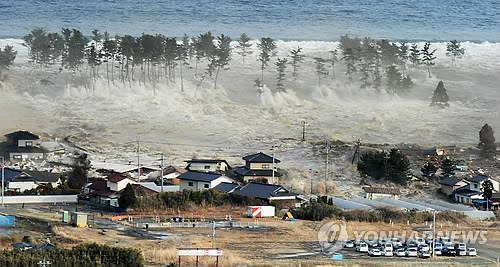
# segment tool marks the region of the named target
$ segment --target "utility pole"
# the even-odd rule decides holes
[[[161,192],[162,194],[164,190],[163,187],[164,183],[163,178],[164,162],[164,159],[162,151],[161,154],[161,163],[160,172],[161,188]]]
[[[3,208],[4,206],[4,197],[5,175],[4,166],[5,162],[4,157],[1,157],[1,203]]]
[[[325,179],[325,191],[328,195],[328,188],[327,183],[329,176],[329,142],[327,138],[326,143],[326,162]]]
[[[310,181],[310,193],[312,196],[313,190],[313,173],[312,169],[309,169],[311,178]]]
[[[272,151],[272,182],[274,185],[275,181],[275,148],[276,146],[274,145],[273,144],[271,149]]]
[[[432,257],[435,258],[435,252],[434,247],[435,249],[436,232],[436,210],[434,210],[433,213],[433,234],[432,251]]]
[[[216,227],[215,222],[215,217],[212,225],[212,248],[215,248],[215,231]]]
[[[388,165],[389,163],[390,155],[384,151],[385,167],[385,179],[388,179],[389,171],[389,165]]]
[[[137,181],[140,181],[140,171],[141,173],[140,168],[140,140],[137,140]]]
[[[302,142],[303,142],[305,141],[305,137],[306,127],[307,122],[305,121],[306,120],[302,121]]]

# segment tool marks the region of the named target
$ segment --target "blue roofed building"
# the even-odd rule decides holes
[[[222,183],[235,183],[234,180],[222,174],[218,173],[206,172],[193,171],[189,171],[182,174],[177,177],[180,181],[180,190],[193,190],[198,191],[211,189],[217,186]]]

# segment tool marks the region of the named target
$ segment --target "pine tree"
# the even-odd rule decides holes
[[[428,77],[431,78],[431,70],[430,72],[431,66],[435,65],[434,60],[437,58],[433,55],[436,51],[436,49],[435,49],[431,51],[430,46],[431,46],[430,42],[426,42],[424,45],[424,47],[421,51],[423,57],[421,62],[427,66],[428,73]]]
[[[456,164],[455,162],[450,159],[446,158],[441,163],[441,167],[442,175],[446,177],[451,176],[455,174]]]
[[[217,82],[219,75],[220,71],[228,67],[231,59],[231,48],[230,44],[231,42],[231,38],[223,34],[221,34],[217,39],[217,44],[215,47],[212,58],[210,64],[214,66],[216,70],[214,81],[214,88],[218,87],[217,86]]]
[[[444,107],[448,107],[449,105],[448,103],[449,99],[448,95],[444,86],[444,85],[443,81],[440,81],[434,91],[432,98],[431,106]]]
[[[6,45],[2,51],[2,48],[0,46],[0,72],[1,72],[3,68],[7,68],[12,65],[17,55],[17,51],[14,50],[12,46]]]
[[[292,76],[293,76],[295,80],[297,76],[298,78],[298,68],[299,68],[301,63],[303,63],[305,57],[302,52],[302,48],[300,47],[298,47],[295,49],[290,50],[290,54],[292,69]]]
[[[261,63],[261,85],[265,84],[264,83],[264,71],[268,64],[271,58],[272,57],[276,55],[276,44],[274,40],[272,38],[268,37],[263,37],[257,45],[260,51],[258,59]]]
[[[494,136],[494,132],[492,128],[492,127],[487,124],[485,124],[481,129],[479,133],[479,136],[480,142],[478,146],[483,152],[491,153],[496,151],[496,141]]]
[[[181,91],[184,91],[184,66],[187,66],[188,64],[189,51],[191,44],[190,46],[190,41],[189,37],[185,33],[182,40],[182,44],[178,45],[176,60],[179,61],[180,74],[181,84]]]
[[[399,62],[402,67],[404,73],[406,69],[406,65],[409,58],[409,47],[408,43],[404,42],[403,42],[399,45],[398,54]]]
[[[424,166],[421,169],[421,171],[424,177],[429,177],[427,178],[434,176],[438,169],[437,165],[436,167],[432,162],[426,162]]]
[[[338,52],[336,49],[334,50],[329,51],[330,55],[330,59],[329,60],[331,67],[332,79],[335,79],[335,67],[336,63],[338,60]]]
[[[386,78],[387,90],[389,94],[393,95],[397,93],[399,88],[400,80],[401,82],[402,75],[398,69],[393,65],[387,67],[386,72]]]
[[[345,73],[348,78],[349,82],[353,80],[353,75],[356,71],[356,61],[357,63],[356,57],[352,48],[347,48],[344,53],[344,55],[342,59],[345,62],[346,66],[346,73]]]
[[[87,157],[87,154],[83,154],[75,158],[73,165],[73,169],[71,173],[70,174],[68,181],[68,186],[73,189],[82,189],[83,186],[87,183],[88,179],[88,171],[90,168],[90,162]]]
[[[238,41],[238,45],[235,47],[239,50],[238,51],[237,53],[242,57],[243,65],[245,64],[245,57],[252,54],[254,52],[250,49],[252,46],[252,44],[250,42],[251,39],[244,33],[242,33]]]
[[[281,92],[285,91],[284,85],[285,75],[286,66],[288,62],[289,61],[285,58],[278,58],[275,64],[277,69],[277,83],[276,85],[277,91]]]
[[[118,201],[120,208],[125,209],[126,209],[132,206],[137,203],[137,199],[134,191],[131,184],[127,184],[127,185],[123,190],[121,193],[119,198]]]
[[[451,59],[451,65],[454,66],[455,66],[456,57],[457,58],[458,58],[462,57],[465,53],[465,49],[461,47],[461,44],[457,40],[453,40],[447,43],[447,50],[446,55],[450,57]]]
[[[409,59],[411,63],[415,66],[419,65],[421,61],[420,56],[420,49],[418,48],[418,44],[414,43],[411,45]]]
[[[328,72],[326,68],[326,60],[322,58],[318,57],[314,57],[313,59],[315,63],[315,70],[318,76],[318,86],[320,86],[322,77],[326,77],[328,74]]]
[[[489,202],[493,195],[494,187],[493,188],[493,183],[488,179],[483,182],[481,190],[482,192],[482,196]],[[488,206],[489,208],[489,205]]]

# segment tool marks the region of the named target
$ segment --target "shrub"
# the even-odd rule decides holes
[[[320,221],[326,218],[337,219],[341,217],[342,211],[334,206],[323,203],[312,203],[312,204],[296,209],[292,213],[295,218],[300,219],[311,220],[316,221]]]

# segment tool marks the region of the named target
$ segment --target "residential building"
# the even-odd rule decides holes
[[[482,186],[485,181],[488,180],[492,183],[494,192],[499,192],[499,181],[492,179],[485,175],[480,174],[474,176],[468,180],[469,184],[459,188],[455,190],[454,194],[454,198],[456,202],[462,203],[464,204],[473,205],[475,202],[478,203],[484,200],[484,197],[482,195]]]
[[[500,208],[500,192],[496,192],[498,193],[493,193],[491,198],[490,201],[490,205],[491,209],[495,210],[499,210]]]
[[[255,154],[254,154],[243,157],[243,160],[245,160],[245,166],[235,168],[234,172],[237,177],[245,182],[255,182],[273,184],[278,184],[278,178],[282,176],[278,171],[277,166],[281,161],[261,152]]]
[[[460,148],[454,145],[450,145],[452,146],[437,146],[435,152],[437,156],[453,156],[464,151],[460,149]]]
[[[192,171],[207,172],[224,173],[230,169],[230,166],[226,160],[214,159],[192,159],[190,160],[184,161],[188,164],[186,168],[187,170]]]
[[[400,197],[400,191],[398,188],[384,187],[376,187],[370,186],[372,187],[363,187],[363,191],[364,190],[366,195],[365,196],[366,199],[374,200],[384,198],[388,198],[399,199]]]
[[[453,177],[444,177],[439,180],[440,188],[441,193],[446,194],[444,195],[449,196],[453,195],[454,191],[469,184],[466,180],[451,176]]]
[[[476,191],[482,191],[482,186],[485,181],[488,180],[492,183],[494,192],[495,191],[499,191],[500,189],[500,183],[496,180],[492,179],[489,177],[485,175],[476,175],[469,179],[470,185],[470,189]]]
[[[61,173],[54,173],[43,171],[21,170],[5,169],[8,170],[5,179],[6,183],[6,187],[8,191],[17,192],[23,192],[27,190],[37,189],[36,188],[41,185],[46,185],[50,184],[54,188],[58,187],[61,183]]]
[[[223,182],[221,183],[215,187],[214,186],[214,190],[215,190],[221,193],[232,193],[236,190],[240,188],[239,184],[233,183],[229,183]]]
[[[40,147],[41,142],[39,136],[27,131],[15,131],[4,136],[8,139],[4,143],[0,144],[0,150],[2,153],[4,158],[8,159],[11,161],[38,160],[44,159],[47,151]]]
[[[233,183],[234,180],[226,176],[219,173],[214,173],[191,171],[186,172],[177,177],[180,181],[180,191],[187,190],[193,190],[198,191],[210,189],[214,188],[221,183],[225,182],[226,183]]]
[[[251,197],[265,201],[271,204],[275,203],[282,207],[292,208],[299,207],[306,202],[305,198],[295,193],[290,192],[289,190],[284,187],[280,185],[269,184],[265,183],[258,183],[252,182],[235,189],[232,193],[244,196]]]
[[[156,172],[156,177],[158,174],[159,168],[151,166],[142,166],[138,167],[137,165],[129,164],[123,164],[107,162],[97,162],[93,161],[91,164],[92,168],[96,170],[96,172],[100,174],[105,177],[110,175],[116,173],[129,176],[134,179],[145,180],[147,179]],[[140,170],[140,174],[138,177],[138,169]]]
[[[116,173],[112,173],[114,174],[109,175],[107,181],[107,187],[110,191],[117,192],[122,190],[129,184],[133,184],[138,183],[133,180],[132,180],[127,176],[122,174]]]

